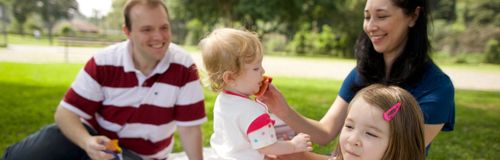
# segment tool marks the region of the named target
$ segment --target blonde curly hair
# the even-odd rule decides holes
[[[229,28],[221,28],[213,31],[210,34],[200,41],[199,46],[201,50],[202,57],[206,71],[207,71],[210,87],[213,91],[217,92],[221,91],[225,84],[223,78],[223,74],[228,71],[229,71],[238,75],[242,70],[244,65],[252,62],[258,58],[262,58],[263,54],[263,48],[258,36],[256,33],[248,31]]]

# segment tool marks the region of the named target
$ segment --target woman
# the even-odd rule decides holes
[[[358,39],[355,50],[357,65],[349,74],[344,81],[337,97],[328,111],[320,121],[312,120],[302,116],[291,109],[284,98],[273,85],[261,100],[269,106],[273,113],[286,122],[295,131],[310,134],[313,142],[321,144],[327,144],[336,137],[342,129],[347,113],[347,107],[357,91],[370,84],[379,83],[399,86],[409,91],[418,101],[424,116],[424,138],[427,148],[440,131],[453,131],[455,114],[454,107],[454,87],[449,77],[438,68],[429,56],[430,46],[427,27],[428,23],[428,9],[426,0],[367,0],[364,11],[363,32]]]

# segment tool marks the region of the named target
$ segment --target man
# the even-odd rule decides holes
[[[56,125],[46,127],[22,141],[8,148],[3,159],[110,159],[114,156],[106,152],[105,146],[113,139],[118,139],[120,146],[124,148],[123,157],[127,159],[166,159],[173,148],[173,134],[177,126],[181,141],[189,159],[202,160],[202,141],[200,124],[206,121],[204,106],[204,98],[196,67],[189,55],[177,45],[171,43],[171,26],[168,19],[168,11],[162,0],[129,0],[126,4],[124,10],[125,25],[122,30],[128,36],[128,41],[122,42],[109,47],[93,56],[80,72],[58,107],[55,116]]]

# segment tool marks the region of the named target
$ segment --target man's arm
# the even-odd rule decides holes
[[[110,159],[114,156],[101,151],[105,150],[105,146],[109,141],[108,137],[102,136],[91,136],[84,127],[80,120],[78,115],[68,110],[61,106],[58,106],[55,115],[55,119],[56,123],[64,135],[71,141],[78,146],[86,151],[90,158],[95,159]]]
[[[194,126],[178,126],[178,130],[183,148],[187,155],[190,160],[201,160],[203,159],[202,146],[202,134],[200,125],[196,125]]]

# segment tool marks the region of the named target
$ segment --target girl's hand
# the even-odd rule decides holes
[[[310,140],[310,136],[308,134],[302,133],[300,133],[291,140],[290,141],[295,147],[294,151],[297,152],[305,152],[312,151],[312,144]]]
[[[257,100],[267,105],[271,112],[279,117],[286,116],[286,112],[290,109],[285,99],[278,89],[272,84],[270,84],[266,92],[261,96],[257,97]]]

